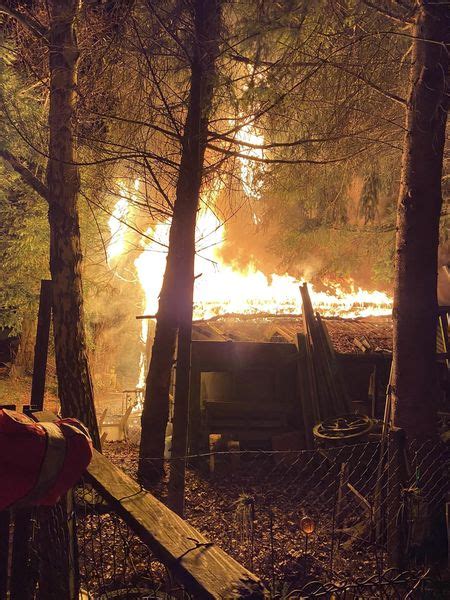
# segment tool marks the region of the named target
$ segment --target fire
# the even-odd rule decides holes
[[[262,179],[258,178],[258,174],[262,174],[262,170],[261,163],[258,164],[250,159],[255,158],[261,159],[265,157],[262,149],[241,145],[240,148],[240,154],[250,157],[248,158],[240,157],[241,171],[241,178],[243,190],[245,194],[248,198],[259,199],[261,193],[262,183]],[[264,143],[264,137],[256,131],[252,124],[245,124],[238,132],[236,138],[242,142],[262,146]]]
[[[200,211],[197,223],[197,253],[195,261],[196,278],[194,292],[194,319],[204,319],[220,314],[234,313],[245,314],[257,313],[280,314],[301,314],[301,300],[299,290],[300,281],[288,274],[274,274],[266,275],[250,263],[244,270],[232,264],[226,264],[221,260],[219,251],[224,242],[224,228],[216,215],[209,208],[205,207]],[[310,294],[314,307],[325,316],[358,317],[390,314],[392,307],[392,299],[386,294],[379,291],[368,292],[358,287],[349,279],[345,290],[340,284],[329,284],[329,292],[318,292],[310,284]],[[153,315],[157,312],[159,294],[163,280],[170,226],[168,221],[147,230],[147,234],[152,240],[142,242],[142,251],[135,263],[139,281],[145,295],[144,315]],[[148,321],[143,319],[141,337],[144,342],[147,337]]]
[[[126,226],[125,220],[129,209],[129,202],[126,196],[126,190],[123,182],[119,183],[120,198],[116,204],[108,222],[110,230],[110,240],[107,249],[107,259],[109,265],[116,258],[122,255],[124,250]]]
[[[278,314],[301,314],[300,281],[287,273],[266,275],[250,263],[244,270],[237,265],[224,263],[219,252],[224,243],[224,226],[212,210],[224,186],[223,181],[218,179],[203,195],[196,226],[197,253],[195,261],[194,318],[201,319],[229,313],[248,314],[255,313]],[[337,316],[349,318],[390,314],[392,309],[392,298],[380,291],[369,292],[358,287],[350,279],[344,288],[338,284],[328,284],[329,292],[318,292],[310,285],[310,295],[314,308],[325,316]],[[139,282],[145,294],[145,304],[143,310],[146,315],[156,315],[158,308],[158,301],[164,275],[170,227],[170,219],[147,229],[147,238],[141,242],[142,252],[134,262]],[[108,248],[108,261],[119,258],[124,249],[125,226],[124,219],[132,209],[133,193],[127,193],[125,185],[121,182],[119,186],[120,196],[109,222],[111,238]],[[261,190],[263,167],[252,161],[252,157],[264,157],[261,149],[242,145],[240,151],[245,157],[240,157],[242,189],[249,199],[259,200]],[[261,146],[265,139],[250,125],[244,125],[237,136],[240,141]],[[145,353],[142,353],[138,387],[143,387],[145,380]],[[149,331],[149,319],[142,321],[141,339],[145,344]],[[139,190],[139,181],[135,180],[134,190]]]
[[[119,180],[118,185],[118,192],[119,198],[108,221],[108,225],[110,230],[110,239],[106,250],[108,263],[110,266],[114,259],[120,258],[125,250],[125,241],[127,230],[127,224],[126,219],[130,210],[130,202],[136,201],[136,194],[132,192],[130,193],[124,181]],[[140,183],[137,178],[134,182],[134,191],[138,192]]]
[[[221,260],[218,251],[223,243],[224,229],[215,215],[210,211],[205,211],[200,214],[198,221],[198,230],[205,232],[214,232],[210,237],[214,238],[215,246],[209,246],[205,252],[199,251],[196,257],[196,273],[201,276],[196,279],[194,295],[194,318],[203,319],[220,314],[234,313],[245,314],[258,313],[281,314],[301,314],[301,299],[299,289],[300,281],[288,274],[276,274],[266,275],[250,263],[244,270],[230,264],[224,264]],[[354,282],[348,281],[348,293],[339,284],[329,285],[333,293],[318,292],[310,285],[310,293],[313,305],[324,316],[341,316],[350,317],[391,314],[392,300],[382,292],[369,292],[355,286]]]
[[[155,228],[150,228],[146,231],[146,235],[150,237],[152,241],[146,243],[145,238],[141,243],[142,251],[134,263],[140,284],[144,292],[145,300],[143,308],[144,315],[155,315],[158,309],[158,297],[162,284],[166,261],[166,252],[163,251],[168,245],[170,222],[166,222],[157,225]],[[146,359],[146,353],[144,350],[140,355],[139,376],[138,383],[136,387],[140,389],[144,389],[147,368]],[[141,342],[146,345],[149,332],[149,319],[143,319],[141,322]],[[161,245],[158,245],[158,240]]]

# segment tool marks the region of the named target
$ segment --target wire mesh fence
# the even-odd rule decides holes
[[[222,450],[186,458],[187,466],[185,504],[185,517],[198,529],[251,571],[258,575],[275,595],[286,589],[302,588],[312,581],[332,582],[339,587],[369,577],[378,578],[380,589],[387,589],[383,574],[395,563],[402,569],[420,569],[422,565],[433,561],[437,537],[446,535],[443,508],[448,486],[448,449],[432,441],[406,445],[402,439],[390,436],[385,444],[378,441],[304,451],[258,451]],[[165,502],[171,460],[165,460],[165,479],[151,490]],[[137,450],[131,443],[126,446],[128,468],[133,469]]]
[[[388,443],[372,442],[306,451],[247,451],[225,449],[187,458],[185,502],[187,521],[236,560],[262,579],[272,598],[443,598],[450,592],[425,565],[433,561],[432,553],[443,518],[442,507],[447,491],[449,455],[447,449],[433,442],[404,444],[391,435]],[[16,556],[10,557],[12,598],[82,598],[86,599],[133,598],[193,598],[173,578],[170,571],[117,513],[112,505],[86,481],[82,481],[56,507],[42,507],[17,513],[15,525],[11,530]],[[109,457],[132,475],[137,463],[137,446],[130,442],[106,444],[105,450]],[[168,472],[173,461],[165,460],[165,476],[151,491],[164,502],[167,498]],[[400,568],[390,569],[397,548],[402,550],[404,560]]]
[[[84,482],[75,488],[74,500],[76,518],[78,558],[80,586],[88,598],[174,598],[188,598],[184,590],[174,582],[164,564],[157,560],[150,550],[115,512],[113,508],[88,484]]]
[[[178,598],[185,599],[190,597],[183,587],[176,583],[163,563],[155,558],[148,546],[140,540],[124,521],[91,485],[83,481],[64,499],[53,507],[39,507],[29,513],[29,537],[27,547],[27,556],[22,556],[20,567],[22,581],[15,585],[12,596],[16,598],[43,600],[66,600],[77,598],[88,600],[126,599],[131,598],[165,599]]]
[[[382,573],[373,574],[369,577],[357,578],[349,582],[325,582],[311,581],[300,589],[287,589],[279,596],[284,599],[297,600],[307,598],[318,598],[338,600],[387,599],[409,600],[436,599],[446,598],[444,586],[429,576],[429,568],[420,572],[414,571],[405,571],[401,572],[395,569],[389,569]]]

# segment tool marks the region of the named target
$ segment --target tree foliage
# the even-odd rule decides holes
[[[48,276],[48,226],[46,214],[47,209],[45,201],[26,185],[20,177],[0,161],[0,262],[2,266],[2,284],[0,288],[0,327],[10,329],[15,334],[20,332],[23,319],[36,314],[41,279]],[[40,159],[24,140],[23,135],[42,115],[42,106],[32,89],[30,90],[14,68],[14,52],[5,52],[0,67],[1,104],[3,108],[3,129],[0,144],[32,164],[37,172],[41,170]],[[4,113],[7,106],[8,116],[14,115],[19,128],[14,127]]]

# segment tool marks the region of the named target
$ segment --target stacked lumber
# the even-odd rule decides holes
[[[350,413],[351,409],[350,401],[338,366],[334,350],[325,324],[318,313],[314,313],[306,282],[300,286],[303,309],[303,324],[304,332],[297,334],[297,346],[299,354],[299,366],[298,373],[306,440],[308,448],[313,446],[312,429],[315,424],[323,420]]]

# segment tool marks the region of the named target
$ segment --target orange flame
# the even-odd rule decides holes
[[[224,242],[224,226],[209,207],[214,207],[224,184],[218,178],[202,199],[203,208],[198,215],[196,227],[197,251],[195,262],[196,278],[194,292],[194,319],[205,319],[219,314],[236,313],[301,314],[300,282],[288,274],[265,274],[250,263],[245,269],[222,262],[219,251]],[[329,292],[318,292],[310,285],[310,294],[313,306],[324,316],[337,316],[349,318],[391,314],[393,300],[385,293],[378,291],[370,292],[357,287],[351,279],[345,287],[350,291],[346,291],[338,284],[328,284]],[[144,314],[152,315],[157,313],[159,296],[165,269],[170,226],[170,219],[147,229],[151,241],[141,241],[142,251],[134,263],[139,281],[145,296]],[[127,192],[125,183],[119,182],[120,198],[109,221],[111,237],[107,250],[108,262],[119,259],[124,250],[125,230],[126,226],[123,222],[131,209],[129,201],[134,199],[133,192]],[[242,189],[249,199],[259,200],[261,191],[261,179],[256,171],[262,166],[251,161],[251,157],[264,157],[261,149],[242,145],[241,153],[250,158],[240,157]],[[238,135],[238,140],[261,146],[265,139],[250,125],[244,125]],[[142,352],[138,388],[145,385],[145,356]],[[145,343],[148,332],[148,320],[142,320],[141,341]],[[134,190],[139,190],[139,181],[135,180]]]

